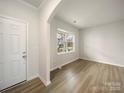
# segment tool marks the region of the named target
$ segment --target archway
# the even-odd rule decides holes
[[[50,84],[51,83],[50,78],[50,23],[53,17],[61,6],[63,4],[64,0],[48,0],[41,6],[40,11],[40,28],[41,26],[40,31],[40,56],[39,71],[39,76],[40,78],[46,86]]]

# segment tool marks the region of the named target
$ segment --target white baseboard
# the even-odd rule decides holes
[[[33,76],[27,78],[27,81],[29,81],[35,78],[39,77],[39,74],[37,74]]]
[[[68,64],[77,60],[81,58],[78,57],[78,58],[71,60],[65,63],[60,65],[61,66],[57,66],[51,69],[51,71],[56,70],[54,69],[60,68],[61,70],[62,66],[64,66]]]
[[[42,78],[39,74],[37,74],[29,78],[27,78],[27,81],[29,81],[33,79],[39,77],[37,78],[41,78],[40,79],[46,87],[47,86],[52,83],[50,82],[52,81],[47,81]]]
[[[94,61],[94,62],[106,64],[115,66],[124,67],[124,65],[117,64],[108,62],[102,61],[100,61],[96,59],[92,59],[84,58],[79,58],[83,60],[84,59],[85,60]]]
[[[50,79],[49,81],[47,81],[40,76],[39,75],[40,80],[44,83],[45,86],[47,86],[51,84],[51,83]]]

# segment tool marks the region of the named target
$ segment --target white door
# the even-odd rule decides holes
[[[18,83],[23,81],[26,80],[26,27],[27,29],[26,24],[9,19],[4,18],[0,17],[0,90],[4,89]]]

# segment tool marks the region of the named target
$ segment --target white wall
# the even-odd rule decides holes
[[[54,18],[51,23],[51,29],[50,33],[51,47],[50,45],[51,49],[51,65],[50,63],[51,67],[50,66],[51,70],[61,67],[63,65],[67,64],[76,60],[79,59],[79,49],[78,51],[79,47],[78,45],[79,41],[79,31],[77,29],[65,22],[64,22],[61,20],[57,18]],[[69,32],[73,33],[75,36],[75,52],[64,54],[62,54],[58,55],[57,52],[57,41],[56,37],[57,33],[57,28],[60,28]]]
[[[80,58],[89,60],[93,60],[99,62],[103,62],[111,64],[115,64],[120,66],[124,66],[124,21],[120,21],[120,22],[113,23],[99,26],[98,27],[94,27],[80,31]]]
[[[57,7],[60,3],[62,0],[46,0],[46,2],[44,2],[44,3],[40,8],[40,62],[39,67],[40,65],[39,70],[39,74],[41,79],[46,86],[50,84],[50,25],[48,21],[50,20],[52,15],[54,15]]]
[[[28,34],[28,54],[29,52],[28,56],[29,58],[28,62],[29,60],[28,65],[28,79],[32,79],[33,77],[37,76],[38,72],[38,68],[39,56],[39,11],[33,8],[27,6],[23,4],[16,0],[0,0],[0,15],[4,15],[7,16],[12,17],[23,20],[29,23]]]

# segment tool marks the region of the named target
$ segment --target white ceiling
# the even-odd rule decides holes
[[[41,4],[44,0],[21,0],[37,8],[39,8]]]
[[[84,28],[96,26],[109,23],[117,21],[124,19],[124,0],[66,0],[66,2],[65,2],[57,13],[56,16],[69,23],[75,26],[80,29],[83,29]],[[73,21],[75,20],[78,22],[74,24]]]

